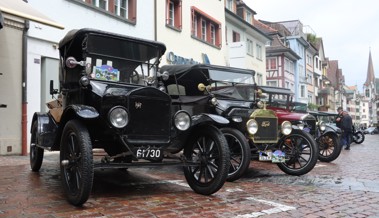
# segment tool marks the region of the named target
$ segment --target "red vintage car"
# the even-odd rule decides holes
[[[342,146],[339,142],[339,134],[336,128],[324,122],[318,120],[317,112],[308,113],[307,109],[307,105],[303,103],[294,102],[293,97],[294,93],[290,90],[291,89],[267,86],[260,86],[259,88],[262,98],[266,103],[268,108],[275,111],[275,112],[278,117],[278,122],[280,123],[286,120],[291,122],[295,126],[310,133],[315,139],[319,147],[319,161],[330,162],[336,159],[340,154]]]

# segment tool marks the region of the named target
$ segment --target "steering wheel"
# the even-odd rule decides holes
[[[136,70],[135,69],[130,77],[130,83],[138,84],[140,77],[140,76]]]

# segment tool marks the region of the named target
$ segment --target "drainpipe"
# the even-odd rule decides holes
[[[27,151],[27,34],[29,27],[29,22],[27,19],[25,22],[25,26],[23,31],[22,44],[22,122],[22,156],[26,156],[28,152]]]
[[[154,0],[154,19],[153,17],[154,21],[154,40],[157,41],[157,0]]]

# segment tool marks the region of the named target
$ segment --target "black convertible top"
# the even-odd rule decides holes
[[[269,86],[259,86],[260,90],[261,89],[263,93],[276,94],[295,95],[294,94],[290,89],[286,88],[277,87]]]
[[[185,73],[187,73],[193,70],[203,70],[201,69],[210,70],[215,70],[226,71],[242,73],[255,75],[255,71],[253,70],[244,69],[231,67],[221,66],[216,65],[198,64],[190,65],[186,64],[188,65],[165,65],[161,67],[160,72],[162,73],[166,71],[171,75],[179,75]]]

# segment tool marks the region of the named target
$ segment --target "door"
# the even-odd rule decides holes
[[[51,95],[50,94],[50,80],[54,80],[54,89],[58,89],[59,87],[59,60],[57,59],[49,58],[45,57],[41,59],[41,112],[47,112],[48,110],[48,106],[47,108],[46,103],[56,99],[58,95],[55,95],[53,99]]]

